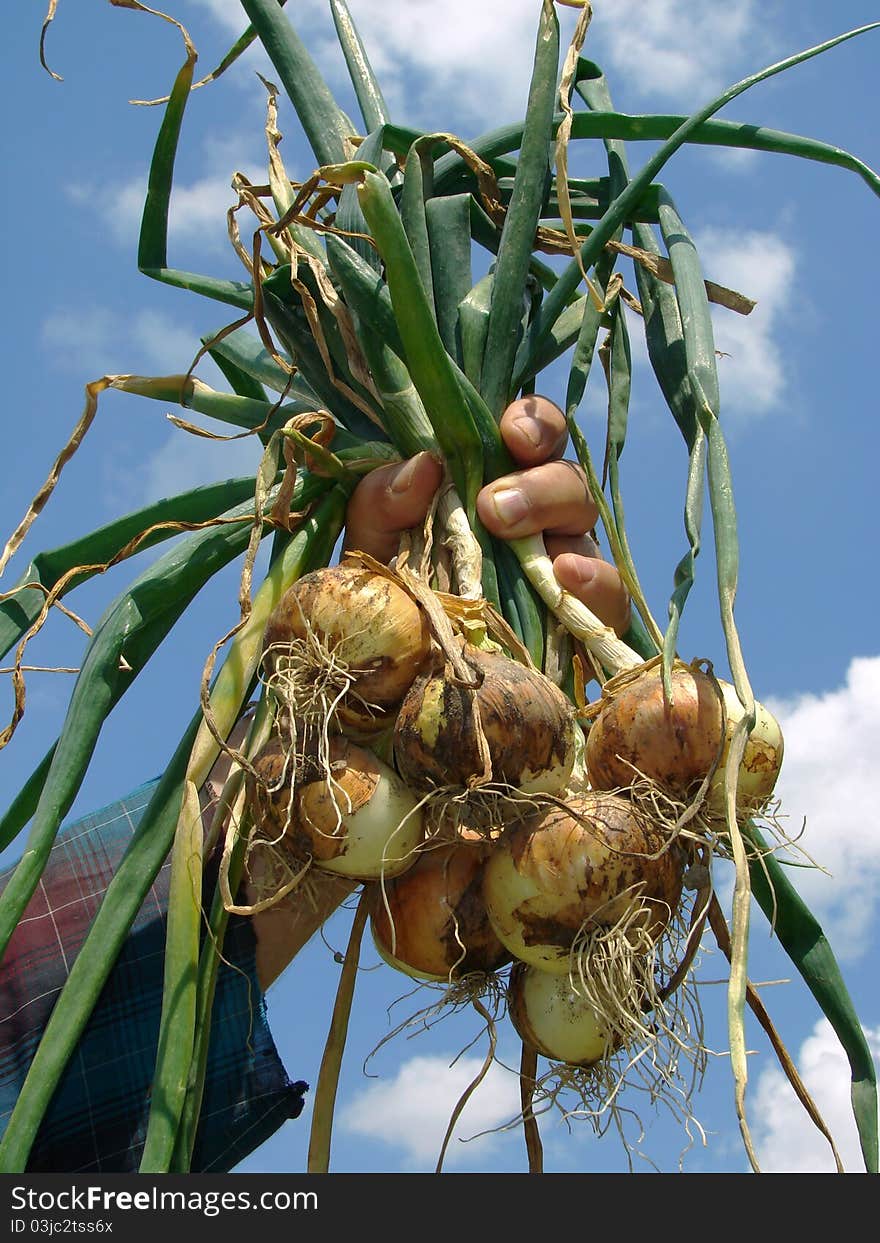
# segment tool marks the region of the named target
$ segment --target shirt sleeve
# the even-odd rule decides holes
[[[130,1173],[138,1170],[147,1127],[161,1011],[169,864],[167,860],[150,890],[56,1090],[32,1148],[27,1170],[63,1173]],[[157,783],[151,782],[101,811],[76,821],[58,835],[42,880],[12,938],[0,974],[0,1133],[6,1126],[48,1018],[102,898]],[[300,1115],[307,1083],[290,1081],[272,1040],[264,1000],[256,976],[255,939],[249,918],[231,915],[217,979],[203,1101],[191,1166],[193,1172],[229,1172],[285,1122]]]

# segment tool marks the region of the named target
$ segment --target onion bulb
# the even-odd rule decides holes
[[[567,785],[574,763],[576,725],[572,707],[565,695],[549,678],[500,652],[465,645],[463,658],[481,681],[477,691],[466,690],[437,667],[418,676],[401,704],[394,730],[394,754],[396,766],[412,789],[427,792],[445,784],[464,788],[483,772],[473,705],[475,699],[480,723],[487,743],[491,764],[491,780],[531,792],[559,792]]]
[[[370,926],[377,951],[388,964],[414,978],[441,981],[454,980],[475,972],[487,974],[509,961],[510,956],[493,931],[482,896],[482,870],[491,847],[477,841],[459,841],[429,846],[420,852],[414,865],[401,875],[378,887]]]
[[[603,1059],[614,1049],[616,1042],[590,1002],[584,995],[573,990],[567,977],[556,975],[518,961],[512,968],[507,995],[509,1016],[516,1031],[526,1045],[549,1059],[575,1066],[588,1067]]]
[[[680,903],[684,857],[675,843],[669,845],[660,830],[628,799],[615,794],[589,792],[571,797],[567,807],[538,808],[506,826],[484,869],[483,890],[489,917],[498,937],[516,958],[558,975],[570,972],[572,953],[590,932],[622,926],[633,945],[650,947],[663,931]]]
[[[347,732],[371,733],[389,726],[395,710],[431,650],[430,628],[425,613],[403,588],[387,576],[345,562],[308,573],[287,590],[269,617],[264,637],[264,666],[271,683],[278,688],[294,714],[307,712],[316,689],[323,686],[325,698],[333,702],[343,693],[335,709],[339,726]]]
[[[423,834],[422,814],[415,798],[393,770],[367,749],[337,735],[330,740],[327,773],[315,779],[299,781],[279,739],[272,739],[252,762],[261,780],[247,776],[247,798],[251,815],[265,837],[279,841],[297,859],[311,859],[320,869],[354,879],[367,880],[396,875],[411,865]]]
[[[645,778],[673,798],[688,799],[721,757],[711,780],[707,811],[722,813],[725,764],[734,727],[744,713],[734,688],[695,667],[676,665],[671,672],[672,703],[664,695],[660,666],[655,666],[624,682],[607,700],[590,726],[586,742],[586,764],[592,787],[604,790],[629,788]],[[738,810],[751,810],[771,794],[782,760],[782,735],[776,720],[758,703],[756,726],[750,737],[739,773]]]
[[[596,789],[608,790],[630,787],[643,776],[672,796],[685,797],[695,784],[703,780],[719,754],[723,733],[721,701],[710,676],[697,669],[676,665],[672,671],[672,703],[665,699],[660,667],[656,665],[623,684],[606,702],[588,729],[585,758],[591,783]]]
[[[756,717],[755,724],[746,742],[744,754],[739,768],[736,801],[738,815],[753,814],[765,806],[773,792],[782,764],[784,749],[783,735],[777,720],[764,705],[755,701]],[[729,748],[737,724],[743,717],[744,711],[734,686],[722,680],[721,687],[726,709],[726,735],[722,760],[712,777],[707,798],[708,812],[713,815],[723,816],[725,811],[724,785]]]

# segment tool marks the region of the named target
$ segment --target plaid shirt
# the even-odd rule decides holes
[[[61,1173],[137,1172],[146,1132],[160,1018],[169,866],[167,860],[146,898],[50,1104],[31,1153],[27,1170]],[[103,895],[157,783],[151,782],[99,812],[80,819],[59,833],[41,882],[11,940],[0,973],[0,1134],[5,1128],[48,1018]],[[228,1172],[289,1119],[299,1116],[308,1084],[289,1081],[267,1026],[265,1003],[257,983],[254,936],[249,919],[231,915],[217,982],[202,1113],[191,1167],[193,1172]],[[0,875],[0,890],[4,887],[11,870]]]

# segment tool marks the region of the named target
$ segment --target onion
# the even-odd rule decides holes
[[[683,797],[706,776],[718,754],[722,740],[722,712],[720,698],[710,677],[699,670],[676,665],[672,671],[672,702],[665,700],[660,667],[656,666],[627,681],[609,698],[587,731],[586,762],[591,784],[601,790],[631,787],[642,775],[672,796]]]
[[[482,889],[493,928],[515,958],[559,975],[570,971],[572,952],[590,931],[625,926],[631,943],[650,946],[662,933],[680,902],[683,868],[683,854],[675,843],[669,845],[660,830],[626,798],[608,793],[590,792],[570,798],[568,807],[538,808],[507,825],[485,866]]]
[[[347,732],[371,733],[389,726],[394,711],[431,650],[431,635],[426,614],[404,589],[388,577],[345,562],[304,575],[283,596],[269,618],[264,637],[264,666],[271,682],[280,687],[294,714],[304,712],[323,681],[330,702],[346,691],[336,708],[337,723]]]
[[[376,949],[386,962],[413,978],[441,981],[454,980],[475,972],[487,974],[509,961],[509,954],[493,932],[482,896],[482,870],[490,847],[477,841],[459,841],[423,848],[414,865],[403,874],[378,888],[371,926]]]
[[[565,787],[574,765],[576,725],[573,710],[566,696],[549,678],[499,652],[465,646],[464,659],[482,680],[476,692],[464,689],[437,667],[418,676],[402,702],[394,729],[394,763],[411,788],[425,792],[446,785],[467,787],[483,770],[472,702],[476,700],[480,723],[488,745],[493,781],[514,786],[523,791],[558,792]]]
[[[722,754],[711,781],[706,808],[710,813],[722,814],[726,761],[734,728],[744,713],[733,685],[715,680],[697,668],[678,665],[672,669],[672,703],[665,698],[660,667],[654,666],[614,690],[591,725],[586,740],[586,764],[591,783],[596,789],[608,790],[632,787],[645,777],[671,797],[688,799]],[[770,797],[782,762],[782,736],[777,722],[761,704],[756,705],[756,725],[749,739],[739,775],[738,812],[750,811]],[[724,717],[719,688],[726,708],[727,726],[724,733]]]
[[[247,778],[248,804],[254,819],[268,839],[282,841],[286,850],[299,860],[310,859],[323,870],[354,879],[367,880],[396,875],[411,865],[423,834],[423,818],[415,798],[393,770],[368,750],[343,737],[335,736],[329,742],[329,776],[298,782],[280,740],[272,739],[252,762],[261,779]]]
[[[519,962],[514,964],[510,977],[507,996],[509,1017],[516,1031],[525,1044],[549,1059],[576,1066],[587,1067],[601,1060],[611,1052],[617,1043],[601,1020],[594,1007],[584,995],[573,990],[567,978]]]
[[[756,701],[756,717],[755,724],[747,740],[739,770],[736,800],[738,816],[753,814],[765,806],[773,792],[782,765],[784,750],[783,734],[777,720],[764,705]],[[731,740],[737,724],[743,717],[744,711],[734,686],[722,680],[721,685],[727,716],[726,736],[722,760],[712,778],[707,797],[707,809],[711,815],[723,816],[725,811],[724,787],[728,754]]]

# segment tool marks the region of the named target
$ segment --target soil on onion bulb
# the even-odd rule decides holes
[[[428,793],[470,788],[491,782],[525,792],[561,793],[570,779],[576,754],[574,710],[563,692],[543,674],[500,652],[465,645],[461,655],[474,676],[475,690],[449,676],[442,653],[427,671],[419,674],[404,697],[394,726],[394,751],[396,766],[412,788]],[[492,772],[483,775],[486,742]]]

